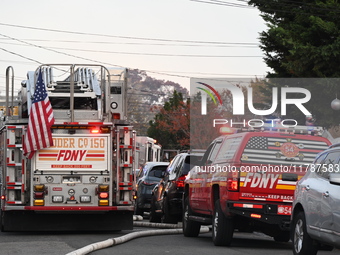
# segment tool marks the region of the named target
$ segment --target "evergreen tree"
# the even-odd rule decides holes
[[[268,30],[260,33],[261,48],[264,52],[265,56],[264,61],[273,71],[268,73],[267,78],[284,78],[279,80],[269,80],[267,92],[271,92],[271,87],[280,87],[285,86],[305,88],[311,92],[311,100],[305,106],[312,114],[316,120],[316,124],[326,127],[336,126],[340,124],[340,111],[334,111],[331,107],[331,103],[340,93],[340,84],[338,79],[320,79],[290,80],[285,78],[340,78],[340,3],[335,0],[300,0],[296,1],[284,0],[250,0],[249,4],[257,7],[261,11],[261,15],[267,24]],[[296,106],[290,106],[287,110],[287,115],[281,117],[288,118],[297,119],[300,124],[305,124],[305,116],[298,110]],[[304,95],[294,94],[288,98],[300,98]]]

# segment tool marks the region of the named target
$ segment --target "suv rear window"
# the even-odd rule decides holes
[[[188,155],[185,159],[182,171],[182,173],[180,174],[184,175],[188,174],[188,173],[194,166],[198,165],[199,162],[202,158],[202,156],[196,155]]]
[[[303,166],[307,166],[303,164],[308,164],[312,163],[318,153],[328,148],[327,142],[321,141],[312,140],[304,139],[298,139],[294,137],[276,137],[258,136],[254,136],[249,139],[246,145],[240,160],[245,163],[255,163],[260,164],[265,162],[267,164],[272,164],[293,165],[300,164]]]
[[[148,174],[149,177],[152,177],[159,176],[163,171],[164,173],[167,167],[166,165],[164,166],[156,166],[151,169]]]
[[[238,148],[239,148],[242,137],[236,137],[234,138],[227,138],[223,143],[223,144],[220,149],[220,153],[217,155],[216,160],[217,161],[222,161],[229,160],[233,158]]]

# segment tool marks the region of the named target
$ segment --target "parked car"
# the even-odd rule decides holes
[[[204,151],[200,152],[188,153],[181,153],[175,156],[168,167],[164,177],[154,188],[152,194],[151,206],[150,215],[150,222],[176,223],[181,220],[182,216],[182,198],[184,190],[184,181],[188,173],[194,166],[198,164],[199,160],[203,157]]]
[[[296,255],[315,255],[319,249],[331,250],[333,247],[340,248],[340,171],[339,167],[340,161],[340,144],[336,144],[331,146],[326,150],[318,155],[313,163],[309,165],[308,170],[302,179],[298,182],[294,197],[292,219],[292,230],[293,252]]]
[[[152,191],[154,187],[160,180],[163,177],[169,163],[170,162],[147,162],[144,166],[142,170],[140,170],[137,177],[136,186],[136,193],[137,197],[135,203],[135,215],[143,215],[145,211],[149,211],[151,206],[151,197]]]

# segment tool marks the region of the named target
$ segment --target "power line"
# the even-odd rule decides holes
[[[215,1],[211,0],[209,3],[209,1],[197,0],[191,0],[189,1],[196,2],[205,3],[210,4],[221,5],[225,6],[234,7],[250,9],[257,9],[251,6],[246,5],[238,4],[227,2],[219,1]]]
[[[42,63],[34,59],[27,57],[24,56],[20,54],[16,53],[12,51],[7,50],[1,47],[0,46],[0,50],[2,50],[6,52],[20,57],[31,61],[34,62],[39,63],[37,64],[42,64]]]
[[[219,73],[213,73],[197,72],[191,72],[175,71],[169,71],[167,70],[162,72],[173,73],[180,73],[187,74],[204,75],[209,75],[226,76],[243,76],[247,77],[254,76],[260,76],[264,74],[235,74]],[[158,71],[156,70],[151,70],[156,72]]]
[[[71,34],[86,35],[103,37],[116,38],[126,39],[139,40],[153,41],[170,42],[189,43],[202,44],[229,44],[225,42],[208,41],[204,41],[184,40],[167,39],[157,38],[138,37],[126,36],[120,36],[103,34],[91,33],[79,32],[62,30],[33,27],[28,26],[16,25],[4,23],[0,23],[1,26],[6,26],[20,28],[36,30],[52,32],[65,33]],[[244,43],[233,43],[236,44],[246,44]]]
[[[176,54],[156,53],[151,53],[131,52],[112,51],[98,50],[83,49],[75,48],[55,47],[49,47],[47,48],[54,49],[58,49],[76,51],[88,52],[97,53],[113,54],[134,55],[154,56],[171,57],[193,57],[214,58],[221,58],[246,57],[265,57],[263,56],[253,56],[247,55],[243,56],[223,55],[208,55],[188,54]],[[13,43],[10,45],[14,45],[27,46],[27,45],[19,44],[13,44]],[[29,46],[33,46],[31,45],[29,45]]]
[[[67,56],[76,58],[84,60],[101,64],[106,65],[119,67],[124,68],[126,68],[126,66],[124,67],[120,65],[104,62],[91,59],[77,56],[75,55],[62,52],[51,49],[38,45],[26,42],[19,39],[14,38],[0,33],[0,36],[2,36],[6,38],[9,38],[15,41],[18,41],[25,44],[33,46],[38,48],[43,49]],[[192,78],[194,77],[183,75],[178,75],[161,72],[157,72],[148,70],[143,70],[139,69],[139,70],[144,71],[155,74],[169,76],[183,78]],[[42,65],[42,63],[33,59],[25,57],[19,54],[0,48],[1,49],[7,52],[24,58],[38,63]],[[128,67],[128,68],[132,69],[136,69],[134,68]]]
[[[150,43],[128,42],[123,42],[119,43],[119,42],[97,41],[91,41],[69,40],[56,40],[36,39],[20,39],[22,40],[36,42],[51,42],[56,43],[57,42],[65,43],[75,43],[79,44],[79,43],[100,44],[104,44],[125,45],[136,45],[157,46],[165,46],[186,47],[248,47],[250,48],[259,46],[259,43],[255,43],[235,42],[224,42],[226,43],[220,45],[198,44],[179,44],[157,43]],[[10,40],[7,38],[0,38],[0,40]],[[3,43],[7,43],[5,42],[0,42]]]
[[[287,0],[286,3],[275,2],[276,6],[277,4],[278,9],[273,8],[261,7],[257,6],[256,4],[252,4],[255,6],[263,13],[271,14],[272,15],[273,14],[268,12],[287,13],[293,13],[292,10],[296,11],[297,14],[308,15],[316,15],[320,17],[328,17],[328,13],[323,14],[319,13],[311,13],[305,11],[308,9],[304,8],[300,9],[296,8],[295,9],[285,10],[279,7],[289,7],[292,5],[287,4],[288,1],[289,2],[297,4],[296,7],[307,7],[312,10],[319,11],[323,11],[339,13],[340,9],[328,8],[321,8],[317,6],[310,3],[306,3],[295,1],[289,1]],[[222,6],[233,7],[244,8],[248,7],[245,5],[242,5],[238,6],[235,4],[229,2],[213,0],[190,0],[190,1],[208,4],[220,5]],[[237,0],[243,2],[249,2],[247,1]],[[248,6],[249,7],[255,9],[257,9],[251,6]],[[264,0],[264,4],[265,2],[269,0]]]

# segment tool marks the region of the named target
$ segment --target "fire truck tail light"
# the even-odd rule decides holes
[[[43,199],[45,194],[43,193],[45,192],[34,192],[34,199]]]
[[[91,201],[91,196],[87,195],[84,195],[80,196],[80,202],[85,203],[90,203]]]
[[[108,199],[109,195],[109,193],[107,192],[100,192],[99,194],[99,198],[102,199]]]
[[[52,196],[52,202],[55,203],[62,203],[63,201],[63,196],[59,195],[56,195]]]
[[[113,119],[115,119],[119,120],[120,118],[120,113],[113,113],[112,116]]]
[[[109,200],[99,200],[98,204],[100,205],[98,206],[108,206],[109,204]]]
[[[42,199],[36,199],[38,200],[34,200],[34,206],[44,206],[44,200]]]
[[[238,179],[232,178],[228,178],[227,183],[227,190],[230,191],[238,191]]]
[[[91,134],[99,134],[100,132],[100,130],[98,129],[91,129]]]
[[[35,184],[37,185],[33,185],[35,186],[33,187],[35,192],[44,192],[45,190],[45,185],[43,184]]]
[[[109,185],[98,185],[98,192],[108,192],[109,190]]]
[[[255,218],[261,219],[259,218],[263,217],[259,214],[251,214],[250,217]]]
[[[110,131],[111,131],[109,127],[101,127],[101,133],[110,133]]]
[[[3,194],[1,197],[1,200],[5,200],[5,196]]]

